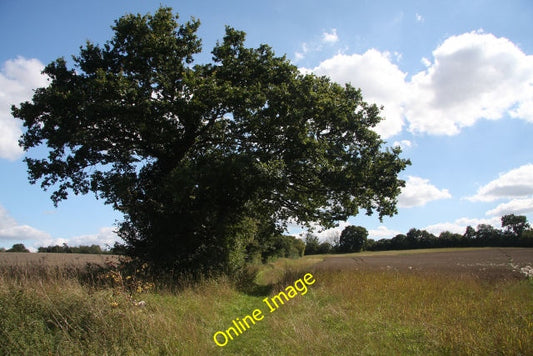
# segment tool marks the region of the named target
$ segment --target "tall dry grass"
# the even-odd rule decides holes
[[[237,281],[224,277],[206,279],[196,283],[186,282],[178,289],[161,286],[136,293],[112,283],[103,283],[96,274],[87,279],[87,271],[80,269],[33,266],[0,266],[0,355],[200,355],[217,354],[240,355],[263,354],[300,355],[465,354],[493,354],[524,355],[533,354],[533,285],[526,280],[502,279],[486,280],[467,275],[387,271],[314,271],[309,264],[281,260],[272,265],[259,267],[257,280],[253,280],[254,271]],[[270,314],[262,299],[275,294],[308,272],[313,273],[317,282],[310,286],[306,295],[298,295]],[[216,346],[212,338],[215,332],[229,327],[233,319],[249,314],[256,308],[262,309],[265,318],[223,347]],[[144,307],[134,303],[141,300],[145,301]]]

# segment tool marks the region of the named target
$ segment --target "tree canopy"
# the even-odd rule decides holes
[[[339,245],[339,251],[347,253],[350,252],[360,252],[366,244],[368,233],[367,229],[361,226],[355,226],[351,225],[344,228],[340,236]]]
[[[517,237],[521,237],[523,232],[530,227],[529,222],[528,224],[526,216],[517,215],[513,214],[509,214],[501,217],[501,224],[503,228],[506,228],[507,232],[511,232],[517,236]]]
[[[212,63],[195,64],[195,55],[201,52],[201,40],[196,36],[200,23],[196,18],[181,24],[170,8],[161,8],[152,15],[127,15],[117,20],[113,26],[114,36],[102,46],[87,42],[73,58],[74,68],[62,57],[45,66],[44,72],[50,79],[47,87],[37,89],[31,101],[12,107],[13,115],[23,121],[25,130],[19,142],[25,150],[30,182],[52,190],[51,198],[56,205],[70,194],[93,194],[125,215],[118,230],[131,254],[165,268],[196,271],[229,271],[243,264],[249,244],[259,245],[282,232],[289,221],[307,225],[314,224],[329,227],[362,211],[382,217],[395,214],[397,197],[404,182],[397,177],[410,161],[400,158],[400,148],[385,148],[383,140],[372,129],[381,119],[379,107],[364,102],[360,90],[349,85],[341,86],[324,77],[302,73],[283,56],[279,58],[267,44],[252,49],[245,46],[245,34],[230,27],[212,51]],[[34,156],[28,153],[38,147]]]
[[[31,252],[22,244],[23,243],[13,244],[12,248],[9,249],[5,252],[24,252],[26,253]]]

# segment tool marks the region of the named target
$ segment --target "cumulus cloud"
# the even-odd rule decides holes
[[[346,226],[350,225],[348,222],[344,221],[339,223],[336,227],[330,229],[324,230],[320,230],[318,226],[317,227],[317,232],[315,233],[318,238],[322,241],[327,241],[330,236],[332,236],[336,235],[340,236],[340,235]]]
[[[429,63],[426,70],[413,76],[409,84],[410,100],[407,104],[406,116],[411,131],[450,135],[457,134],[461,128],[473,125],[479,118],[498,119],[507,114],[533,122],[533,113],[530,109],[533,101],[533,56],[526,55],[513,43],[505,38],[498,38],[491,34],[487,34],[477,31],[447,38],[433,53],[433,62]]]
[[[533,212],[533,198],[524,198],[522,199],[514,199],[506,203],[499,204],[497,207],[491,210],[487,211],[486,215],[501,216],[511,214],[524,214]]]
[[[497,227],[501,226],[501,221],[499,217],[496,217],[488,219],[483,219],[471,218],[463,217],[458,219],[453,222],[447,222],[430,225],[424,228],[423,229],[437,236],[441,233],[445,231],[462,234],[466,231],[466,226],[471,226],[475,228],[481,224],[487,224],[492,226]]]
[[[50,234],[39,230],[28,225],[22,225],[17,222],[9,213],[4,207],[0,205],[0,241],[11,241],[34,240],[40,240],[38,241],[49,239],[51,238]]]
[[[412,133],[425,133],[437,135],[454,135],[459,133],[462,128],[471,126],[481,119],[499,119],[507,115],[533,122],[533,55],[527,55],[510,40],[480,31],[475,31],[448,38],[432,52],[432,60],[425,57],[421,59],[427,69],[414,74],[408,81],[406,73],[399,69],[390,53],[371,49],[362,54],[339,54],[322,62],[310,71],[320,75],[326,75],[340,83],[349,83],[362,89],[365,99],[369,102],[374,102],[385,107],[383,114],[385,119],[376,130],[386,139],[402,131],[404,124]]]
[[[104,247],[109,246],[113,246],[115,242],[119,242],[121,240],[116,233],[116,228],[112,227],[103,227],[95,234],[82,235],[70,238],[68,244],[73,246],[84,245],[91,245],[95,244]]]
[[[341,84],[350,83],[356,87],[361,88],[365,101],[384,106],[383,115],[386,119],[376,126],[376,131],[385,139],[401,132],[403,125],[403,104],[407,99],[407,85],[405,81],[406,73],[402,72],[393,62],[389,52],[381,52],[375,49],[371,49],[362,54],[355,54],[351,55],[339,54],[320,63],[316,68],[306,70],[319,75],[324,75]]]
[[[2,246],[2,242],[6,243],[21,242],[28,243],[27,247],[32,251],[36,251],[39,246],[62,245],[65,243],[71,246],[88,245],[96,244],[104,248],[108,246],[113,246],[115,242],[121,241],[115,232],[117,228],[111,227],[103,227],[96,233],[77,236],[69,238],[56,238],[46,232],[40,230],[28,225],[18,223],[1,204],[0,207],[0,246]]]
[[[479,201],[488,202],[506,198],[510,199],[515,198],[525,197],[533,194],[533,164],[527,164],[502,174],[498,178],[479,188],[476,195],[466,198],[471,201]]]
[[[509,214],[525,214],[533,212],[533,164],[526,164],[506,172],[500,173],[499,177],[480,187],[475,195],[465,198],[473,202],[491,202],[499,200],[508,200],[505,202],[501,203],[494,208],[485,213],[489,216],[501,216]]]
[[[370,229],[368,232],[369,234],[369,238],[375,239],[390,238],[402,233],[400,231],[392,230],[383,225],[381,225],[377,227],[379,228],[374,229]]]
[[[447,189],[439,189],[428,182],[430,180],[418,177],[409,176],[405,186],[398,198],[398,206],[402,208],[407,208],[419,206],[423,206],[431,201],[451,198],[451,195]]]
[[[42,63],[36,59],[26,59],[22,57],[6,61],[3,66],[0,72],[0,158],[15,160],[22,154],[22,150],[18,144],[18,140],[22,132],[20,123],[11,116],[11,105],[17,105],[22,102],[31,98],[33,89],[46,85],[46,77],[40,74],[44,67]]]
[[[27,248],[35,251],[40,247],[54,246],[66,244],[73,247],[82,245],[87,246],[94,245],[98,245],[102,248],[113,247],[115,242],[120,242],[121,240],[115,233],[116,228],[112,227],[104,227],[94,234],[81,235],[69,238],[53,238],[48,234],[38,239],[33,239],[36,241]]]

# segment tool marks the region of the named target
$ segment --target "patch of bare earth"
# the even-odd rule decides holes
[[[314,268],[318,270],[339,270],[354,269],[361,270],[370,269],[421,272],[461,274],[470,274],[487,280],[512,278],[521,279],[526,277],[528,272],[533,265],[533,248],[484,248],[482,249],[475,249],[419,253],[391,255],[361,256],[336,256],[326,257],[323,261],[316,264]]]

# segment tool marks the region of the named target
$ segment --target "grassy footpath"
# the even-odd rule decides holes
[[[244,355],[267,354],[285,355],[424,354],[533,354],[533,283],[527,280],[482,280],[470,276],[429,273],[403,273],[395,271],[312,271],[316,280],[305,295],[297,295],[271,314],[263,300],[267,295],[271,297],[311,270],[311,265],[319,260],[315,257],[291,261],[282,260],[261,269],[257,281],[270,286],[239,291],[233,282],[225,278],[207,280],[176,293],[152,290],[134,295],[134,301],[145,300],[146,306],[135,306],[120,287],[94,288],[80,283],[73,273],[56,273],[44,279],[25,274],[23,278],[13,278],[13,269],[0,270],[0,354],[83,355]],[[217,346],[213,340],[213,333],[230,328],[233,319],[249,314],[255,309],[262,309],[264,318],[223,347]]]

